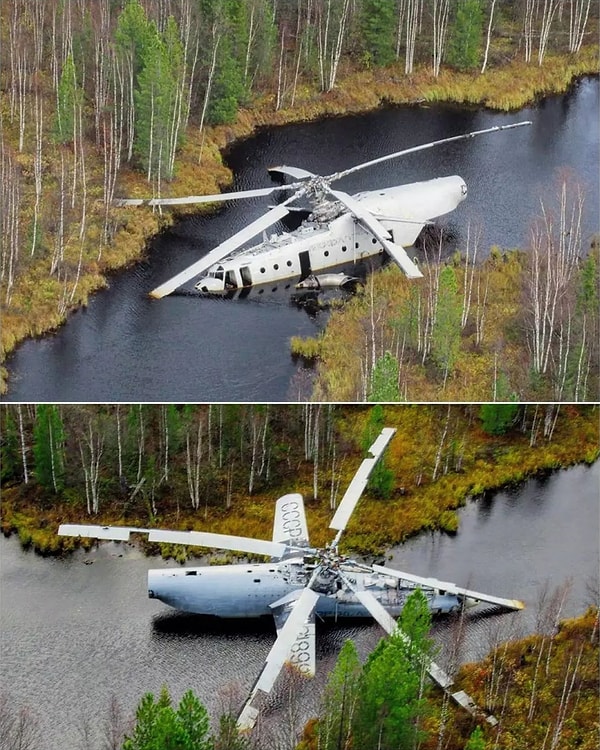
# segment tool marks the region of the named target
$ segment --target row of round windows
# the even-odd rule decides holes
[[[279,270],[279,264],[274,264],[272,268],[276,271]],[[329,250],[324,250],[324,257],[329,257]],[[293,265],[291,260],[288,260],[286,264],[289,268]],[[355,249],[359,249],[361,243],[357,242],[355,244]],[[266,269],[263,267],[260,268],[260,273],[266,273]],[[342,252],[346,252],[348,247],[344,245],[342,248]],[[377,243],[377,239],[372,237],[372,243],[375,244]]]

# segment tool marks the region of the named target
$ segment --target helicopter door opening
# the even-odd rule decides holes
[[[243,286],[247,287],[252,285],[252,279],[250,270],[251,269],[247,266],[240,268],[240,273]]]
[[[228,270],[230,271],[226,271],[225,278],[225,289],[234,289],[238,287],[236,275],[234,271]]]
[[[311,269],[309,255],[309,251],[304,251],[299,253],[299,258],[301,274],[301,278],[303,279],[311,274]]]

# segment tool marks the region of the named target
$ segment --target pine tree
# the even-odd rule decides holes
[[[33,432],[33,450],[35,466],[34,473],[38,482],[44,489],[58,493],[64,486],[64,460],[63,451],[65,439],[64,427],[57,405],[39,404],[36,410],[36,417]]]
[[[384,454],[380,459],[375,466],[369,479],[368,488],[381,498],[387,498],[390,496],[394,482],[394,474],[391,470],[387,468]],[[362,444],[365,451],[371,446],[385,425],[384,411],[382,406],[379,404],[372,408],[369,419],[362,440]]]
[[[520,406],[516,403],[486,403],[481,406],[479,415],[482,422],[482,427],[485,432],[492,435],[502,435],[509,431],[514,422]]]
[[[395,55],[396,5],[395,0],[365,0],[362,11],[361,26],[365,51],[372,64],[384,66],[394,61]]]
[[[136,712],[136,724],[131,735],[125,738],[122,750],[185,750],[212,750],[212,741],[209,736],[209,721],[207,711],[190,689],[184,694],[177,709],[173,708],[168,690],[164,685],[157,701],[152,693],[143,695]]]
[[[458,287],[454,269],[450,266],[444,266],[439,275],[439,289],[437,301],[435,323],[433,331],[431,353],[435,362],[444,373],[445,379],[453,369],[459,352],[462,313],[461,304],[458,294]]]
[[[470,736],[465,746],[465,750],[486,750],[486,744],[481,727],[477,726],[473,731]]]
[[[467,69],[477,67],[480,61],[483,23],[483,12],[481,0],[459,0],[454,24],[451,34],[448,57],[448,62],[460,69]]]
[[[19,475],[20,459],[20,451],[18,431],[16,423],[8,407],[4,404],[0,411],[2,418],[0,432],[2,436],[0,444],[0,477],[3,482],[14,478]]]
[[[375,402],[396,402],[400,401],[400,392],[398,383],[399,371],[399,365],[398,361],[391,352],[386,351],[385,354],[376,361],[372,376],[371,385],[371,390],[369,394],[368,401]]]
[[[56,139],[59,143],[65,144],[72,141],[75,128],[77,107],[81,106],[83,98],[83,91],[78,85],[73,57],[70,53],[65,60],[58,85],[56,118],[54,131]]]

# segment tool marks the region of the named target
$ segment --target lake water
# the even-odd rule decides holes
[[[269,198],[229,204],[213,217],[190,217],[150,242],[146,261],[111,278],[109,289],[96,294],[87,308],[76,312],[56,334],[23,343],[7,362],[11,375],[6,401],[271,401],[305,400],[309,392],[309,377],[290,357],[289,340],[293,335],[313,336],[323,328],[328,313],[310,314],[290,301],[290,292],[281,289],[241,300],[210,299],[180,294],[158,301],[149,299],[148,292],[266,211]],[[387,108],[368,114],[265,130],[231,150],[227,159],[235,174],[234,190],[272,185],[265,168],[285,162],[325,175],[399,149],[461,133],[528,119],[534,125],[440,147],[361,171],[335,184],[350,193],[452,174],[463,176],[470,190],[467,200],[443,221],[461,240],[469,219],[483,223],[485,247],[495,244],[509,248],[523,245],[531,219],[539,210],[540,191],[550,192],[558,170],[569,167],[587,186],[586,238],[598,230],[599,100],[598,78],[580,81],[567,95],[550,98],[538,105],[510,115],[448,106]]]
[[[251,687],[275,638],[271,623],[229,623],[209,625],[200,618],[176,613],[146,596],[146,570],[160,564],[133,551],[108,542],[89,554],[80,552],[67,559],[45,559],[21,550],[16,538],[0,539],[0,606],[2,688],[19,705],[29,705],[37,713],[44,734],[43,750],[68,750],[82,747],[79,730],[87,718],[96,737],[101,730],[111,696],[116,694],[125,711],[132,712],[144,691],[158,692],[165,683],[177,701],[186,689],[192,688],[212,712],[218,710],[223,692],[235,685],[240,700]],[[553,588],[573,579],[563,613],[566,617],[583,611],[591,601],[588,586],[598,578],[598,535],[600,462],[590,467],[579,466],[524,483],[519,488],[471,503],[460,512],[460,531],[455,537],[426,533],[391,551],[389,565],[421,575],[432,575],[490,594],[524,600],[528,608],[523,612],[483,616],[472,609],[468,615],[467,637],[460,657],[464,660],[480,657],[488,650],[492,632],[506,637],[530,631],[535,620],[537,598],[544,583]],[[303,688],[302,701],[308,714],[315,707],[321,688],[344,640],[352,636],[364,657],[382,635],[377,625],[364,624],[351,627],[318,626],[317,677]],[[436,639],[447,648],[452,627],[442,619],[435,626]],[[437,661],[446,665],[447,653],[443,649]]]

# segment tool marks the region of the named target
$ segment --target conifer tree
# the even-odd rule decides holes
[[[448,61],[460,69],[467,69],[477,67],[480,61],[483,23],[483,12],[481,0],[459,0],[449,46]]]
[[[36,417],[33,429],[33,450],[35,465],[34,473],[38,482],[44,489],[58,493],[64,486],[64,461],[63,450],[65,439],[64,427],[57,405],[39,404],[36,410]]]
[[[395,58],[396,0],[365,0],[363,4],[361,27],[365,51],[372,64],[384,66],[390,64]]]

